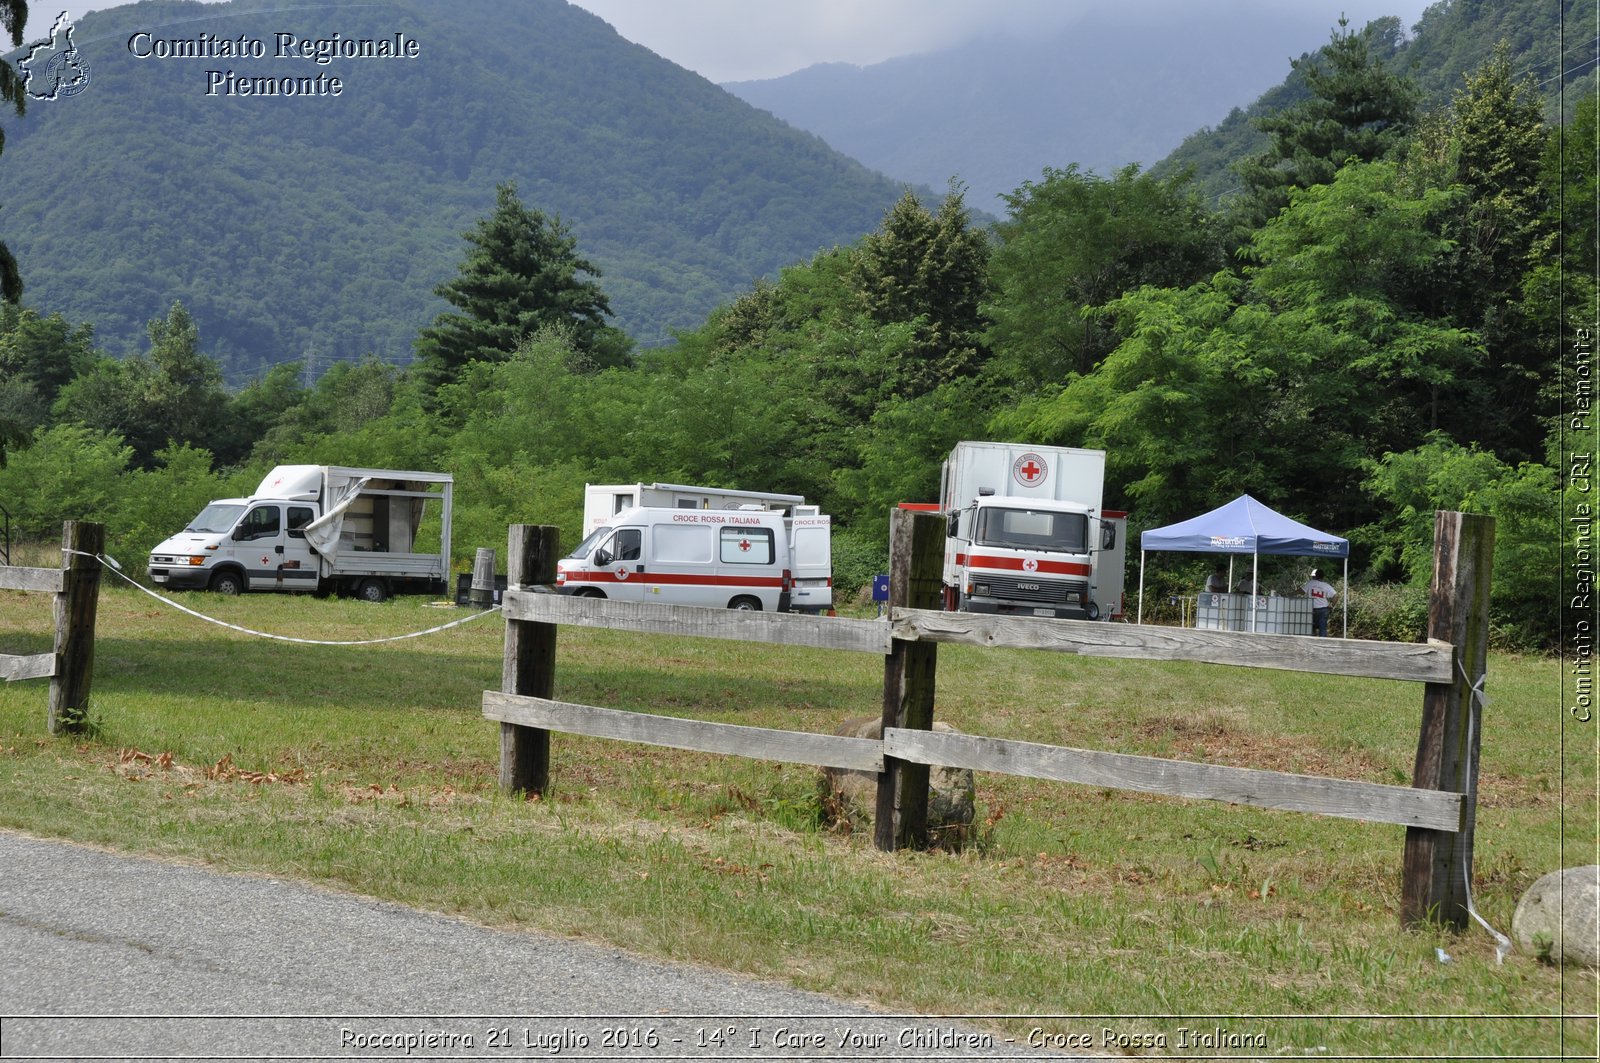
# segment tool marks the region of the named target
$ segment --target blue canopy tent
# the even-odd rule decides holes
[[[1344,607],[1344,626],[1347,631],[1348,540],[1318,530],[1285,517],[1248,495],[1242,496],[1214,510],[1182,522],[1142,533],[1138,610],[1136,620],[1142,621],[1145,554],[1150,550],[1237,555],[1250,554],[1253,559],[1251,587],[1257,586],[1260,554],[1342,558],[1344,573],[1340,594]],[[1255,604],[1252,595],[1251,628],[1255,628]]]

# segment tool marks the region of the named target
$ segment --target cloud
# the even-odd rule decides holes
[[[938,50],[994,33],[1035,35],[1052,33],[1100,11],[1132,20],[1155,20],[1179,9],[1193,11],[1198,5],[1220,20],[1248,18],[1253,11],[1303,9],[1317,2],[1326,7],[1329,29],[1343,12],[1357,25],[1385,14],[1399,14],[1409,28],[1431,0],[981,0],[615,0],[576,0],[577,4],[607,21],[623,36],[717,82],[776,77],[822,61],[867,65],[899,56]]]

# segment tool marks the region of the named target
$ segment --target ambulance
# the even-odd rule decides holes
[[[558,593],[623,601],[653,602],[752,611],[785,611],[792,607],[794,582],[792,530],[783,512],[753,506],[725,511],[632,506],[617,513],[603,525],[590,533],[569,556],[558,561],[556,587]]]

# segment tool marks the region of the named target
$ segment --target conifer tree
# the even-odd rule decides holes
[[[916,341],[895,375],[896,393],[913,398],[948,380],[970,375],[989,356],[981,338],[986,324],[980,307],[987,294],[989,246],[985,233],[972,227],[960,188],[953,186],[936,213],[928,210],[908,189],[885,217],[879,229],[865,237],[853,263],[851,280],[869,314],[879,324],[904,323],[916,325]]]
[[[1358,32],[1348,29],[1348,20],[1342,17],[1328,44],[1313,55],[1292,62],[1293,69],[1302,74],[1310,97],[1280,113],[1257,120],[1256,125],[1271,138],[1268,151],[1239,163],[1236,170],[1249,192],[1236,205],[1236,220],[1247,233],[1276,216],[1288,203],[1288,190],[1330,183],[1338,169],[1352,158],[1364,162],[1379,160],[1403,142],[1415,123],[1418,93],[1410,81],[1386,69],[1380,50],[1392,52],[1399,23],[1393,19],[1379,19]]]
[[[495,210],[463,236],[470,245],[457,278],[434,289],[461,312],[445,312],[419,334],[416,349],[425,383],[434,389],[455,379],[461,367],[473,361],[506,361],[524,340],[546,327],[569,330],[573,347],[590,369],[627,362],[627,340],[604,320],[612,313],[607,296],[598,284],[599,268],[576,252],[576,240],[559,220],[523,205],[512,183],[497,185]]]

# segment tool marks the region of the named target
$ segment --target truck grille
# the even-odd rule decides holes
[[[1087,589],[1087,583],[1079,581],[1021,578],[1009,576],[974,576],[972,579],[974,594],[978,596],[1051,605],[1076,604]]]

